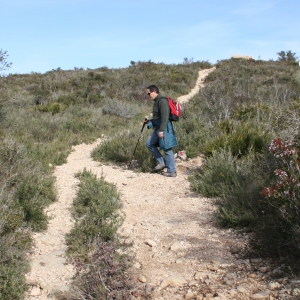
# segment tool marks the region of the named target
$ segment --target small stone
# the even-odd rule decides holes
[[[205,272],[197,272],[194,277],[194,279],[200,281],[198,280],[203,280],[208,278],[208,274]]]
[[[198,281],[194,280],[193,280],[189,282],[189,286],[197,286],[198,285]]]
[[[248,276],[251,278],[256,278],[258,276],[254,273],[252,273]]]
[[[227,278],[231,280],[235,280],[237,277],[236,273],[227,273],[226,275],[226,279]]]
[[[268,285],[271,290],[273,290],[281,288],[281,284],[277,282],[270,282],[269,285]]]
[[[267,290],[265,291],[264,291],[257,293],[253,295],[252,296],[253,299],[269,299],[270,292]]]
[[[291,294],[291,290],[286,288],[281,290],[280,289],[279,294]]]
[[[261,273],[267,273],[269,271],[269,267],[260,267],[259,270]]]
[[[261,263],[262,261],[262,259],[260,258],[256,258],[258,259],[252,259],[250,260],[252,264],[253,263]]]
[[[222,263],[224,264],[220,264],[220,268],[225,269],[231,266],[229,265],[231,264]]]
[[[213,265],[208,266],[208,269],[212,271],[217,271],[219,269],[217,265],[213,264]]]
[[[230,247],[230,253],[232,254],[236,254],[240,252],[240,250],[237,246],[234,246]]]
[[[234,285],[234,281],[232,280],[225,280],[224,283],[225,284],[228,286],[233,286]]]
[[[280,268],[277,268],[273,270],[272,273],[276,275],[280,275],[284,273],[283,272]]]
[[[175,243],[170,246],[170,250],[174,251],[175,252],[176,252],[182,249],[182,247],[183,249],[182,244],[178,243]]]
[[[137,261],[134,265],[134,268],[139,269],[141,268],[141,264],[138,262]]]
[[[194,292],[190,291],[189,290],[185,296],[185,299],[188,300],[189,300],[193,299],[195,295],[194,296]]]
[[[31,296],[35,297],[41,295],[41,291],[39,287],[35,286],[33,287],[32,288],[32,289],[30,293]]]
[[[295,288],[294,290],[293,288],[292,295],[295,296],[300,296],[300,289],[299,288]]]
[[[185,278],[181,276],[169,276],[162,281],[160,285],[160,289],[162,289],[168,286],[181,286],[185,284],[186,282]]]
[[[245,286],[241,285],[237,287],[237,291],[241,293],[245,293],[244,294],[248,292],[247,288]]]
[[[145,283],[147,281],[145,277],[146,276],[140,275],[138,278],[139,281],[143,283]]]
[[[206,296],[205,300],[206,299],[210,299],[214,297],[215,296],[211,293],[207,293]]]
[[[145,244],[151,247],[152,247],[156,246],[156,242],[150,239],[149,239],[145,241]]]

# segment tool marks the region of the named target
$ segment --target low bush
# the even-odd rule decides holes
[[[76,175],[80,179],[79,190],[74,203],[73,216],[76,221],[75,226],[67,237],[67,243],[69,247],[68,251],[70,255],[80,257],[85,261],[89,252],[94,250],[98,235],[105,241],[114,240],[116,232],[119,227],[122,223],[123,218],[118,210],[120,208],[121,204],[118,193],[115,186],[106,182],[103,178],[97,179],[97,177],[86,170]]]
[[[36,231],[41,231],[47,229],[47,225],[48,217],[43,213],[44,208],[54,201],[56,200],[56,194],[54,188],[54,179],[46,176],[44,177],[40,177],[40,174],[35,174],[33,173],[23,177],[19,180],[16,191],[14,195],[15,199],[20,205],[22,208],[24,221],[26,222],[26,226]]]
[[[266,141],[268,140],[268,136],[262,128],[258,128],[256,124],[251,123],[247,123],[233,122],[229,125],[225,126],[223,121],[216,129],[220,127],[219,134],[206,142],[204,153],[209,156],[214,151],[218,151],[218,149],[230,149],[233,156],[246,156],[250,153],[261,153],[265,150]],[[226,123],[228,124],[228,119]]]
[[[261,192],[264,199],[261,205],[264,215],[256,228],[253,240],[255,246],[262,252],[266,252],[270,255],[295,257],[300,259],[300,221],[299,217],[300,211],[300,178],[299,171],[300,167],[299,162],[299,145],[297,141],[285,140],[278,138],[272,141],[269,148],[271,154],[274,155],[275,166],[273,167],[274,177],[269,185],[265,185]]]
[[[30,233],[22,228],[24,228],[23,212],[20,206],[16,204],[9,191],[6,184],[0,184],[1,191],[0,196],[0,241],[1,239],[0,248],[0,299],[23,299],[23,294],[27,289],[24,276],[29,270],[25,252],[30,251],[31,241]]]
[[[132,128],[127,130],[121,130],[121,132],[115,134],[112,138],[105,141],[100,145],[92,151],[91,155],[95,160],[99,161],[106,162],[110,161],[119,164],[129,164],[131,160],[134,161],[135,168],[140,170],[143,172],[147,172],[151,171],[154,166],[156,162],[150,153],[145,144],[147,139],[151,132],[145,127],[141,135],[141,124],[132,124]]]
[[[135,116],[136,114],[140,113],[140,111],[139,107],[135,104],[129,103],[124,102],[126,101],[122,101],[115,99],[105,99],[105,101],[102,109],[104,114],[115,115],[126,118],[131,118]]]
[[[269,182],[270,178],[266,174],[262,174],[263,162],[259,163],[255,162],[256,159],[250,156],[246,159],[241,160],[233,156],[231,150],[221,150],[217,152],[213,152],[212,156],[206,158],[202,168],[190,177],[191,186],[194,191],[208,197],[214,198],[218,208],[216,216],[222,226],[228,227],[253,228],[259,220],[263,216],[261,202],[263,199],[261,192],[263,186]]]
[[[118,228],[122,225],[123,217],[119,210],[121,203],[118,193],[114,184],[107,183],[103,177],[99,178],[85,170],[76,176],[80,179],[79,190],[76,198],[74,201],[73,214],[76,221],[74,229],[67,235],[68,253],[76,262],[76,266],[80,272],[78,272],[74,281],[72,290],[64,295],[61,299],[128,299],[132,296],[143,296],[143,299],[150,299],[150,293],[143,290],[142,286],[137,286],[130,271],[132,264],[133,257],[128,254],[128,249],[129,245],[117,233]]]
[[[41,111],[39,112],[51,113],[53,115],[59,113],[65,109],[64,105],[61,104],[56,102],[52,102],[45,105],[40,105],[36,106],[36,110]]]

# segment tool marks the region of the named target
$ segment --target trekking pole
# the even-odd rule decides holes
[[[146,118],[145,117],[143,125],[138,138],[137,143],[133,152],[130,163],[129,162],[128,168],[130,167],[132,162],[134,158],[134,155],[136,151],[138,145],[141,137],[142,135],[143,130],[146,124],[146,122],[149,120]]]

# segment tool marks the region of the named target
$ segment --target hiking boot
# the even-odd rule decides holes
[[[165,168],[165,163],[163,162],[161,163],[160,163],[152,170],[155,171],[159,171]]]
[[[162,172],[161,175],[168,177],[176,177],[177,175],[177,173],[175,172]]]

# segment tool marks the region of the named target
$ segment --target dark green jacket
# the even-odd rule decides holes
[[[159,94],[157,94],[159,95],[155,98],[153,106],[153,120],[155,124],[155,120],[161,119],[161,122],[159,127],[159,131],[165,131],[169,118],[170,109],[169,106],[167,98],[164,97]]]

